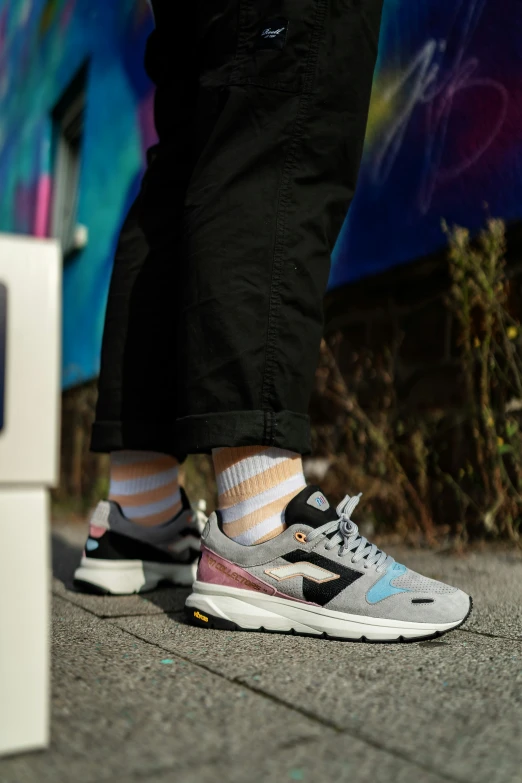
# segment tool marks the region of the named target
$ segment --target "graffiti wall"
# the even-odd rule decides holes
[[[385,0],[384,22],[370,118],[358,192],[334,253],[330,286],[336,287],[442,248],[441,218],[477,229],[488,214],[514,220],[522,216],[522,2],[514,0]],[[88,67],[77,220],[88,228],[87,245],[65,264],[63,376],[65,387],[97,375],[105,303],[118,229],[138,186],[147,148],[155,141],[152,119],[152,88],[142,69],[143,49],[153,21],[145,0],[0,0],[0,231],[23,232],[43,236],[49,232],[55,168],[55,146],[52,113],[76,73],[84,66]]]
[[[77,219],[88,228],[88,244],[64,266],[63,317],[63,378],[65,387],[94,376],[98,373],[105,303],[118,229],[137,188],[145,157],[145,151],[155,140],[152,118],[152,88],[142,69],[144,45],[153,23],[146,0],[0,0],[0,231],[22,232],[44,237],[49,231],[53,188],[54,152],[52,112],[76,73],[86,64],[88,68]]]
[[[478,230],[487,215],[513,220],[522,218],[522,3],[514,0],[386,0],[371,112],[358,192],[334,253],[330,282],[331,288],[432,252],[444,246],[441,218]]]

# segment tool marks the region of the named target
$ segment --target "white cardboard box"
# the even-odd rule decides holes
[[[54,241],[0,234],[0,530],[3,538],[0,553],[0,754],[47,747],[49,740],[49,491],[58,481],[58,446],[60,383],[61,291],[61,259],[58,244]]]

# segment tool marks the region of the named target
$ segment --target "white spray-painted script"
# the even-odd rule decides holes
[[[509,99],[508,91],[501,83],[478,73],[480,64],[478,58],[468,55],[471,39],[488,0],[459,0],[448,36],[441,40],[430,39],[414,57],[399,79],[389,86],[382,96],[385,101],[397,101],[401,108],[384,134],[372,166],[372,179],[380,185],[386,181],[401,151],[414,112],[418,106],[424,107],[426,133],[418,205],[422,215],[429,211],[437,186],[458,177],[477,162],[495,141],[505,121]],[[477,88],[492,91],[498,96],[496,114],[486,118],[487,129],[481,139],[477,133],[478,140],[473,149],[455,164],[443,167],[442,162],[452,112],[458,111],[458,99],[466,91]],[[453,57],[447,56],[450,41]]]

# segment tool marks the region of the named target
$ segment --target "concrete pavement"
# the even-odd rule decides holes
[[[396,558],[427,575],[453,583],[473,594],[476,608],[466,627],[435,641],[405,645],[370,645],[253,633],[243,634],[200,629],[185,625],[182,609],[187,590],[162,589],[141,597],[111,598],[81,595],[69,589],[73,569],[80,552],[84,530],[74,526],[57,529],[54,541],[52,748],[47,752],[30,754],[0,761],[0,783],[85,783],[149,781],[153,783],[171,783],[322,781],[393,783],[438,783],[445,781],[484,783],[522,783],[522,556],[513,552],[472,554],[461,558],[389,548]]]

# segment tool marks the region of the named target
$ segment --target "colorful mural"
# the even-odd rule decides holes
[[[440,227],[441,218],[477,229],[489,213],[512,221],[522,216],[522,49],[519,44],[522,26],[522,4],[517,0],[387,0],[369,126],[358,192],[334,253],[330,286],[335,287],[435,251],[445,243]],[[156,140],[152,120],[152,88],[141,67],[145,42],[153,21],[145,0],[0,0],[0,230],[45,236],[48,232],[53,187],[54,153],[52,111],[79,69],[86,64],[88,72],[78,220],[88,228],[88,244],[64,265],[63,379],[65,387],[96,376],[98,369],[105,302],[118,229],[138,186],[147,148]]]
[[[477,230],[488,215],[514,220],[522,216],[522,4],[517,0],[386,0],[371,112],[358,191],[334,253],[330,284],[331,288],[436,251],[444,245],[441,218]]]
[[[77,221],[88,228],[88,243],[64,266],[63,315],[63,382],[66,387],[97,375],[105,305],[115,245],[120,224],[137,190],[148,147],[155,142],[152,114],[152,87],[142,68],[145,41],[152,27],[152,19],[146,0],[0,0],[0,230],[45,236],[48,232],[54,162],[52,111],[77,72],[86,64],[88,69],[85,121]]]

